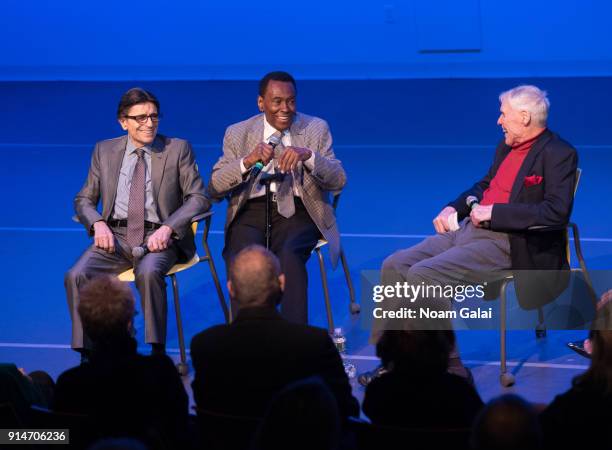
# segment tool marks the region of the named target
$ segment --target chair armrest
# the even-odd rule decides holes
[[[213,211],[209,211],[205,213],[204,213],[194,216],[191,220],[192,223],[197,222],[199,222],[213,215]]]
[[[528,227],[527,231],[549,232],[554,231],[561,231],[566,230],[569,225],[570,224],[565,224],[561,225],[545,226],[546,225]]]

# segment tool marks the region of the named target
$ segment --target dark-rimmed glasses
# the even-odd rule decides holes
[[[130,119],[134,120],[138,123],[141,124],[145,124],[149,118],[151,119],[152,123],[158,123],[161,117],[161,114],[160,114],[155,113],[147,115],[145,114],[133,116],[131,115],[124,115],[124,117]]]

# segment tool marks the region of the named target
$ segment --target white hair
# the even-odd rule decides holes
[[[550,103],[547,97],[547,92],[539,89],[538,87],[531,85],[522,85],[503,92],[499,96],[499,102],[507,101],[514,109],[527,111],[531,113],[531,116],[535,123],[543,127],[546,126]]]

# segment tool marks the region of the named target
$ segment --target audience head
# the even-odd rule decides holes
[[[133,328],[133,319],[135,312],[134,296],[128,284],[120,281],[115,276],[101,276],[92,279],[79,289],[80,302],[78,308],[84,331],[94,344],[113,341],[131,336]]]
[[[141,442],[135,439],[129,438],[112,438],[108,439],[103,439],[97,442],[90,446],[88,450],[148,450],[147,446]]]
[[[451,330],[385,330],[376,346],[376,353],[385,367],[400,370],[406,369],[414,372],[435,373],[441,373],[447,370],[450,353],[455,343],[455,333]]]
[[[502,127],[505,137],[505,143],[510,146],[515,146],[534,137],[541,132],[542,129],[546,128],[548,113],[550,103],[547,97],[547,93],[532,85],[522,85],[501,93],[499,96],[500,106],[500,115],[497,123]]]
[[[254,449],[265,450],[283,450],[289,448],[297,450],[304,449],[330,450],[339,448],[341,431],[339,411],[335,398],[325,383],[318,377],[313,377],[290,384],[277,394],[271,403],[255,438]]]
[[[280,269],[280,263],[274,254],[259,245],[251,245],[239,252],[231,262],[229,272],[228,289],[231,297],[239,304],[239,308],[268,306],[275,307],[280,301],[284,288],[285,278]]]
[[[507,394],[492,400],[485,406],[476,419],[472,430],[471,445],[474,450],[509,450],[514,449],[529,450],[541,448],[542,436],[537,414],[531,405],[520,397],[513,394]]]
[[[612,302],[599,302],[595,320],[592,328],[589,334],[590,344],[592,349],[591,356],[591,363],[589,369],[583,374],[574,379],[573,384],[576,388],[588,387],[607,395],[612,394]]]
[[[265,115],[266,120],[271,126],[280,131],[284,131],[290,127],[296,114],[296,83],[293,77],[289,73],[280,71],[267,73],[260,81],[259,86],[258,107]]]

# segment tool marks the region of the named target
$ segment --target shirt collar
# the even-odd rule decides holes
[[[135,152],[135,150],[139,148],[143,148],[144,152],[149,155],[151,154],[151,147],[150,145],[146,145],[142,147],[136,147],[132,140],[130,136],[128,135],[127,143],[126,148],[126,153],[130,154]]]
[[[264,129],[263,138],[264,142],[268,142],[271,136],[277,132],[281,133],[281,140],[289,131],[288,129],[282,132],[278,130],[271,125],[269,123],[266,119],[265,114],[263,116],[264,125]]]

